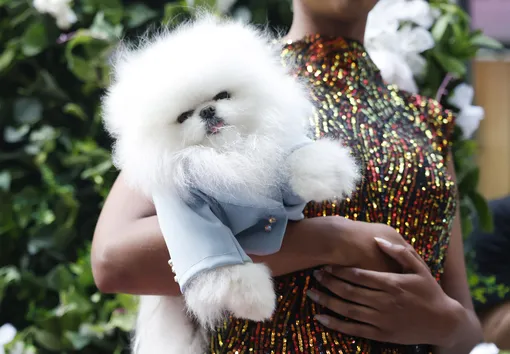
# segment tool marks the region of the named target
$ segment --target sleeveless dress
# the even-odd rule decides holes
[[[353,220],[388,224],[398,230],[427,263],[433,275],[439,283],[443,270],[456,203],[456,189],[446,167],[449,147],[449,140],[454,128],[453,116],[432,100],[400,91],[395,87],[384,83],[379,71],[367,54],[361,43],[341,38],[328,38],[317,35],[307,37],[300,41],[287,43],[282,52],[283,65],[292,65],[297,75],[309,83],[317,112],[311,119],[317,137],[326,136],[341,138],[351,149],[363,167],[363,180],[352,197],[338,204],[328,203],[309,203],[304,210],[306,217],[341,215]],[[255,353],[259,354],[308,353],[430,353],[433,349],[424,345],[402,346],[352,337],[330,330],[314,320],[314,315],[327,312],[323,307],[312,302],[306,295],[307,289],[316,288],[325,292],[312,275],[313,268],[276,278],[277,309],[272,319],[263,323],[258,323],[231,318],[211,334],[210,353]]]

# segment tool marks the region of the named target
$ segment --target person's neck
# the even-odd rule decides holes
[[[342,22],[334,19],[324,18],[313,18],[301,9],[295,8],[293,21],[290,30],[284,38],[284,40],[299,40],[305,37],[305,36],[319,34],[324,36],[337,37],[341,37],[356,40],[363,43],[364,39],[366,24],[366,19],[358,20],[350,22]]]

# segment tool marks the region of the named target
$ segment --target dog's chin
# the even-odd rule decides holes
[[[228,149],[236,145],[236,142],[240,142],[241,138],[240,134],[232,127],[225,127],[220,129],[219,129],[214,132],[210,133],[211,132],[206,132],[204,140],[204,145],[210,147],[220,150]]]

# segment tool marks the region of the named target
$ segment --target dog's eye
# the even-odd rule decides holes
[[[185,112],[178,116],[177,121],[182,124],[185,121],[189,118],[190,118],[193,113],[193,111],[191,110],[186,112]]]
[[[216,101],[221,100],[230,99],[231,97],[230,93],[226,91],[222,91],[214,97],[215,102]]]

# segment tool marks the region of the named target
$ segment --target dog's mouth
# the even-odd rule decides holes
[[[206,130],[208,135],[214,135],[218,134],[221,130],[223,128],[227,125],[223,119],[215,117],[215,118],[207,120],[206,125]]]

